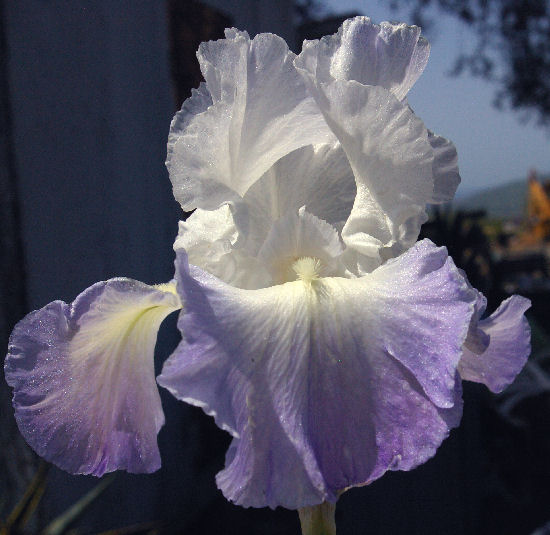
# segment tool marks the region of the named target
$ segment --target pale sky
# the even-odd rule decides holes
[[[527,176],[528,170],[534,167],[541,173],[550,173],[550,131],[537,126],[533,120],[526,124],[522,123],[520,114],[509,110],[496,110],[492,104],[496,87],[488,82],[474,78],[466,74],[456,77],[446,75],[461,48],[467,49],[474,36],[467,27],[447,17],[437,17],[433,26],[433,31],[428,35],[431,45],[430,59],[424,73],[409,94],[409,101],[415,112],[431,130],[452,140],[457,147],[462,181],[457,195],[462,196],[470,192]],[[358,12],[368,16],[378,23],[385,20],[408,22],[407,12],[391,12],[388,0],[323,0],[324,5],[334,13]]]

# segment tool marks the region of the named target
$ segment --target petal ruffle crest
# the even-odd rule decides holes
[[[372,23],[368,17],[356,17],[345,21],[336,34],[312,41],[305,41],[297,64],[308,70],[320,83],[327,83],[333,80],[353,80],[365,85],[381,86],[394,94],[399,100],[403,100],[410,89],[423,72],[428,60],[430,49],[429,43],[420,35],[421,29],[416,26],[408,26],[402,23],[383,22],[379,25]]]
[[[227,498],[241,505],[296,508],[336,499],[339,490],[373,481],[389,469],[410,469],[430,458],[461,416],[460,387],[457,383],[456,367],[472,313],[475,297],[444,251],[425,241],[361,279],[323,278],[309,284],[299,281],[254,291],[235,289],[193,266],[187,267],[185,258],[178,258],[178,290],[187,304],[177,323],[184,336],[180,345],[165,364],[158,382],[181,400],[200,406],[235,437],[226,459],[226,468],[218,476],[218,483]]]
[[[196,92],[190,105],[185,103],[177,121],[172,124],[169,151],[169,170],[175,196],[185,210],[196,208],[215,209],[223,202],[236,200],[280,158],[300,147],[312,144],[335,141],[314,101],[308,94],[302,79],[293,66],[294,55],[280,37],[270,34],[261,34],[250,40],[247,33],[226,29],[226,39],[201,44],[198,56],[212,104],[206,108],[207,98]]]
[[[185,100],[180,111],[177,112],[171,122],[167,143],[167,154],[166,167],[170,173],[174,146],[179,138],[185,131],[189,123],[195,115],[198,115],[206,111],[212,104],[212,98],[204,82],[201,82],[198,88],[193,88],[191,96]]]
[[[499,308],[490,316],[478,322],[476,328],[488,338],[488,346],[482,352],[466,343],[464,347],[464,353],[460,361],[458,369],[462,379],[485,384],[493,393],[499,393],[512,383],[525,364],[530,353],[530,327],[524,315],[531,305],[529,300],[518,295],[514,295],[502,302]],[[485,307],[478,311],[480,315]]]
[[[71,473],[100,475],[118,469],[124,469],[130,472],[153,472],[161,466],[156,434],[165,422],[154,374],[153,357],[158,328],[166,315],[182,307],[173,284],[154,287],[129,279],[119,278],[97,283],[83,292],[70,306],[61,301],[55,301],[28,315],[16,325],[10,339],[9,350],[5,363],[5,374],[8,384],[14,388],[13,404],[19,429],[27,441],[40,456]]]

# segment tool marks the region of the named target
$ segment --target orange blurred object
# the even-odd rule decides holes
[[[514,239],[511,248],[516,250],[542,244],[550,240],[550,182],[541,183],[538,179],[535,170],[531,170],[528,179],[527,206],[527,218],[525,230]]]

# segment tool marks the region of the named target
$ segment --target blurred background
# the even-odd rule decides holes
[[[495,397],[478,385],[466,384],[464,421],[427,464],[409,473],[390,473],[369,486],[345,493],[336,512],[339,534],[550,534],[550,276],[548,270],[550,215],[550,3],[546,0],[382,0],[369,2],[349,0],[203,0],[0,0],[0,335],[4,349],[13,325],[27,312],[58,298],[69,302],[92,282],[125,275],[151,284],[171,279],[173,271],[172,245],[182,213],[173,198],[164,164],[170,119],[202,77],[194,54],[201,41],[222,37],[224,28],[233,25],[252,34],[268,31],[281,35],[297,53],[303,40],[334,33],[345,18],[362,13],[379,22],[387,19],[421,24],[432,45],[431,61],[410,95],[410,104],[430,129],[455,141],[463,180],[454,204],[434,210],[422,233],[448,250],[476,287],[487,294],[490,312],[510,293],[520,293],[534,301],[529,317],[533,332],[533,354],[524,372],[504,394]],[[136,476],[123,473],[101,479],[67,474],[40,463],[18,434],[11,407],[11,391],[0,381],[0,533],[83,533],[288,534],[300,532],[294,511],[246,510],[229,504],[215,487],[214,474],[222,468],[229,437],[201,412],[162,393],[167,422],[158,437],[164,466],[157,474]],[[174,317],[161,330],[157,351],[158,369],[177,343]]]

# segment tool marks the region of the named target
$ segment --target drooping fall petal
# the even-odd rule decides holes
[[[389,469],[410,469],[430,458],[461,415],[460,389],[455,372],[473,310],[475,296],[443,250],[426,241],[364,277],[356,279],[329,277],[308,281],[300,280],[259,290],[238,290],[188,264],[181,253],[177,261],[178,289],[187,306],[178,323],[184,337],[180,345],[166,363],[158,381],[180,399],[199,406],[235,437],[227,456],[226,469],[218,475],[218,484],[229,499],[241,505],[297,508],[337,499],[338,491],[374,480]]]
[[[101,475],[119,468],[131,472],[152,472],[161,467],[156,435],[165,421],[154,376],[153,356],[159,325],[168,314],[180,308],[181,304],[172,284],[153,287],[133,280],[120,278],[97,283],[80,294],[71,306],[57,300],[31,313],[18,323],[11,336],[5,367],[6,382],[14,389],[13,404],[18,425],[24,437],[40,456],[71,473]]]
[[[529,300],[518,295],[514,295],[502,302],[499,308],[489,317],[478,322],[476,327],[488,338],[488,346],[480,351],[466,343],[463,354],[458,367],[462,379],[484,384],[493,392],[498,393],[511,384],[525,364],[530,353],[530,330],[529,325],[524,315],[531,305]]]

